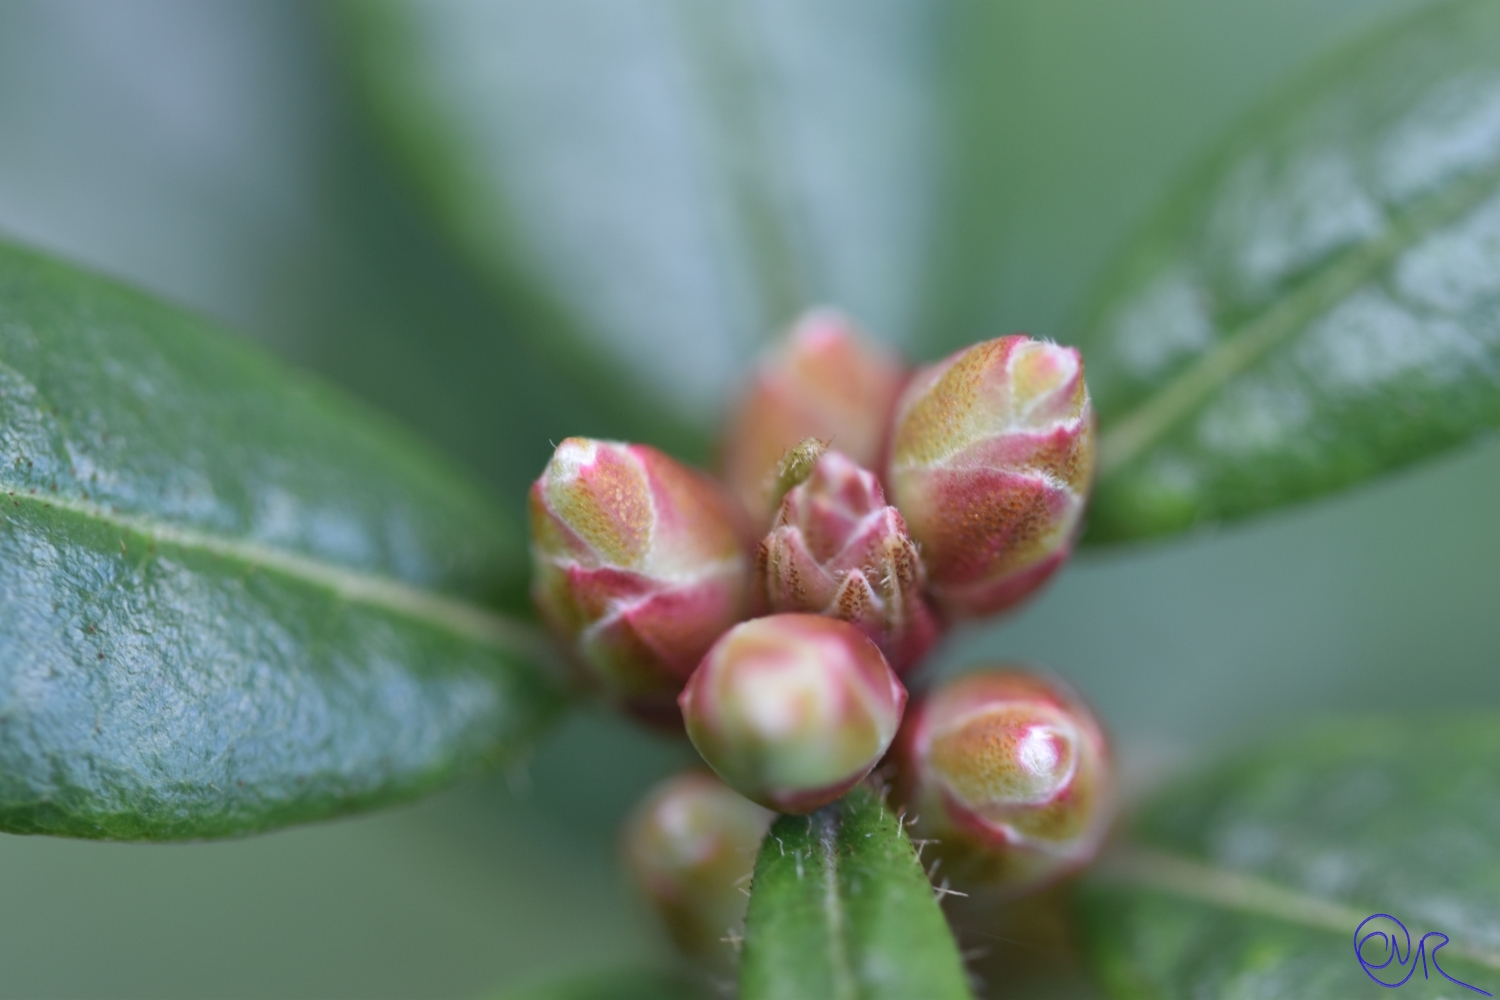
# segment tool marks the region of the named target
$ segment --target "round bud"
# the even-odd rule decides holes
[[[693,770],[657,784],[628,820],[624,829],[623,848],[628,870],[656,909],[676,947],[685,955],[723,969],[733,964],[734,950],[726,941],[742,923],[748,898],[741,890],[753,869],[759,845],[774,815],[739,795],[710,774]]]
[[[1087,864],[1101,845],[1113,813],[1113,772],[1108,745],[1101,728],[1088,708],[1063,683],[1026,672],[992,669],[970,674],[944,685],[912,707],[903,726],[896,755],[899,791],[918,819],[920,836],[936,839],[949,871],[960,878],[1019,893]]]
[[[678,699],[689,736],[704,759],[725,782],[751,800],[783,813],[808,813],[842,796],[871,770],[887,750],[898,729],[907,693],[875,645],[852,624],[810,614],[779,614],[746,622],[730,630],[714,645]]]
[[[749,566],[735,504],[716,483],[649,447],[571,437],[562,442],[530,492],[534,601],[541,615],[597,684],[642,714],[675,717],[673,699],[714,640],[748,612]]]
[[[757,528],[767,524],[775,512],[777,467],[785,453],[807,438],[815,438],[841,450],[862,466],[875,467],[879,463],[892,408],[907,371],[891,354],[864,338],[849,319],[831,310],[814,310],[802,316],[783,343],[763,361],[729,421],[722,449],[722,470],[730,489],[750,513]]]
[[[987,615],[1006,609],[1032,593],[1066,560],[1078,529],[1092,479],[1094,463],[1094,420],[1078,351],[1017,335],[975,345],[915,374],[897,405],[887,483],[921,551],[934,601],[951,618]]]

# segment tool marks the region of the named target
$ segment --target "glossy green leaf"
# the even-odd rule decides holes
[[[1364,973],[1353,948],[1355,929],[1373,913],[1393,914],[1408,929],[1413,950],[1427,932],[1445,933],[1451,942],[1434,953],[1435,938],[1426,940],[1427,977],[1419,964],[1398,996],[1439,997],[1480,996],[1450,982],[1436,970],[1491,993],[1500,992],[1500,731],[1500,715],[1375,718],[1321,725],[1171,788],[1143,809],[1129,843],[1098,865],[1081,899],[1087,950],[1112,995],[1123,998],[1272,997],[1288,1000],[1393,996]],[[1414,966],[1403,940],[1400,958],[1376,974],[1395,984]],[[1386,957],[1380,938],[1366,942],[1365,959],[1376,965]],[[1393,924],[1371,923],[1363,929],[1398,933]]]
[[[107,281],[21,250],[0,245],[0,830],[92,837],[166,839],[223,836],[342,813],[418,794],[523,745],[559,706],[559,694],[541,669],[549,654],[530,628],[486,608],[513,591],[522,535],[457,475],[407,437],[327,388],[296,376],[204,322]]]
[[[811,996],[831,1000],[941,1000],[970,997],[962,962],[933,890],[899,821],[872,792],[862,786],[842,800],[806,817],[784,816],[776,821],[762,846],[754,872],[741,965],[740,1000],[790,1000]]]
[[[1442,7],[1337,60],[1256,118],[1163,213],[1131,249],[1081,338],[1101,423],[1100,476],[1089,528],[1096,542],[1147,536],[1232,518],[1338,489],[1461,442],[1500,424],[1500,8],[1481,1]]]
[[[341,7],[351,58],[373,107],[460,241],[491,274],[548,302],[575,344],[574,368],[601,368],[616,385],[622,372],[650,391],[640,401],[690,418],[702,433],[717,418],[725,388],[764,338],[801,308],[824,301],[846,309],[888,340],[910,340],[916,329],[942,157],[941,38],[946,1],[886,0],[679,2],[672,0],[466,0],[438,4],[395,0],[352,0]],[[537,320],[532,332],[556,341],[558,326]]]
[[[634,970],[622,970],[572,977],[542,986],[497,994],[497,1000],[712,1000],[715,995],[703,982],[680,974]]]

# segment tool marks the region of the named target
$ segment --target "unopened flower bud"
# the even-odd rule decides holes
[[[906,700],[905,690],[874,643],[849,623],[815,615],[781,614],[745,622],[726,633],[710,651],[679,698],[688,735],[704,759],[730,786],[751,800],[784,813],[807,813],[842,796],[871,770],[886,752],[898,728]]]
[[[876,467],[881,457],[891,411],[906,374],[904,367],[881,347],[863,338],[849,319],[829,310],[816,310],[803,315],[782,345],[763,361],[729,423],[723,445],[722,460],[724,479],[760,527],[768,523],[775,511],[775,481],[778,464],[787,450],[812,437],[840,450],[865,467]]]
[[[938,626],[922,592],[925,580],[922,565],[900,512],[887,504],[877,478],[837,451],[827,451],[817,458],[806,478],[786,494],[772,529],[758,551],[756,574],[767,606],[774,612],[812,612],[850,622],[878,645],[898,674],[916,664],[938,638]]]
[[[1004,892],[1022,892],[1087,864],[1097,852],[1112,819],[1113,775],[1107,740],[1089,709],[1060,683],[1026,672],[994,669],[974,673],[949,683],[912,707],[901,732],[897,750],[898,786],[909,808],[918,816],[920,836],[938,840],[938,850],[955,876],[972,884],[995,886]]]
[[[922,552],[932,594],[941,609],[953,618],[991,614],[1017,603],[1041,585],[1069,555],[1086,502],[1094,468],[1094,420],[1078,351],[1018,335],[974,345],[914,375],[896,410],[887,484]]]
[[[624,832],[624,851],[628,869],[660,915],[673,942],[684,954],[722,969],[733,964],[734,950],[725,940],[742,924],[748,898],[741,890],[754,867],[757,851],[774,815],[736,793],[710,774],[695,770],[668,779],[653,789],[627,822]]]
[[[530,495],[535,604],[551,628],[567,643],[593,679],[632,708],[647,715],[672,714],[673,699],[716,638],[747,613],[749,566],[733,501],[714,482],[649,447],[571,437],[561,442]]]

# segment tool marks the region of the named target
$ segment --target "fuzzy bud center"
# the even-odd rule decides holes
[[[931,741],[930,763],[939,778],[959,798],[978,811],[1021,805],[1040,805],[1055,798],[1069,787],[1076,769],[1078,734],[1064,719],[1039,720],[1034,712],[999,708],[975,713],[936,733]]]

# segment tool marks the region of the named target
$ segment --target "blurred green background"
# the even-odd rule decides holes
[[[545,352],[514,336],[522,313],[496,298],[446,243],[398,167],[391,164],[346,82],[324,12],[310,3],[270,0],[0,0],[0,231],[187,303],[390,411],[473,471],[514,507],[557,438],[578,432],[631,437],[645,426],[615,401],[573,398]],[[162,847],[78,843],[0,836],[0,997],[463,997],[559,971],[647,961],[664,948],[614,866],[614,826],[643,787],[686,755],[678,748],[603,716],[581,711],[519,769],[395,812],[232,843]],[[1500,702],[1500,531],[1494,527],[1500,448],[1489,442],[1355,492],[1213,535],[1084,556],[1037,602],[1004,623],[957,635],[943,656],[944,670],[989,659],[1026,658],[1070,677],[1103,712],[1136,782],[1319,712]],[[972,215],[999,230],[991,281],[950,289],[955,312],[988,317],[986,335],[1019,329],[1062,338],[1110,254],[1219,132],[1315,57],[1418,6],[1409,0],[1014,0],[993,6],[997,49],[983,61],[998,139],[980,155],[986,205]]]

